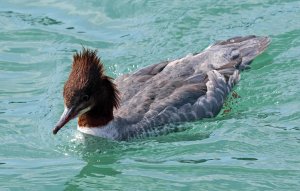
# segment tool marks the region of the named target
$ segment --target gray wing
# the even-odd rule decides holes
[[[237,37],[216,43],[199,54],[193,55],[189,55],[180,59],[168,62],[164,62],[144,68],[131,75],[126,75],[116,79],[116,83],[121,93],[121,108],[115,111],[115,115],[125,120],[127,124],[131,124],[130,129],[125,136],[130,137],[140,134],[150,134],[157,131],[159,126],[171,123],[189,121],[216,116],[221,109],[225,99],[233,87],[239,80],[239,73],[258,55],[265,50],[271,40],[267,37],[246,36],[248,37]]]

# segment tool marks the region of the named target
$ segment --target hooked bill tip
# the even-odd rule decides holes
[[[52,132],[53,132],[54,135],[58,134],[57,133],[60,129],[61,128],[56,128],[58,127],[54,128]]]

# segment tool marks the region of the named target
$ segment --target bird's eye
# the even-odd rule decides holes
[[[89,96],[87,95],[83,95],[82,97],[82,101],[88,101],[89,100]]]

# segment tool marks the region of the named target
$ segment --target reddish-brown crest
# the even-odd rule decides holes
[[[97,123],[95,120],[111,120],[113,117],[113,107],[117,108],[119,105],[119,93],[112,79],[104,74],[104,68],[99,57],[97,55],[97,51],[84,48],[81,52],[74,54],[73,59],[73,63],[71,71],[68,79],[64,87],[64,97],[66,106],[69,108],[80,104],[82,98],[86,95],[89,97],[92,103],[92,108],[88,113],[81,115],[81,121],[90,121],[89,124],[93,121]]]
[[[112,79],[104,74],[104,68],[99,57],[97,55],[97,50],[92,50],[84,48],[81,52],[74,54],[73,59],[73,63],[71,71],[68,79],[64,87],[64,95],[67,106],[68,104],[68,98],[70,98],[78,91],[92,91],[98,88],[101,83],[107,81],[111,83],[113,89],[111,91],[117,92],[113,100],[115,102],[114,106],[117,107],[118,105],[118,93],[116,88],[112,81]]]

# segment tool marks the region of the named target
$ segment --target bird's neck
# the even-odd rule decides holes
[[[101,127],[107,125],[110,121],[114,119],[113,112],[113,108],[109,109],[103,109],[95,106],[94,108],[78,117],[78,123],[79,127]]]
[[[78,125],[81,127],[101,127],[106,125],[111,121],[115,118],[114,117],[113,112],[114,108],[118,108],[120,99],[119,98],[119,93],[117,89],[115,84],[113,83],[111,78],[105,76],[102,80],[101,87],[98,87],[100,91],[98,95],[100,95],[95,102],[95,104],[90,111],[87,112],[81,115],[78,120]]]

